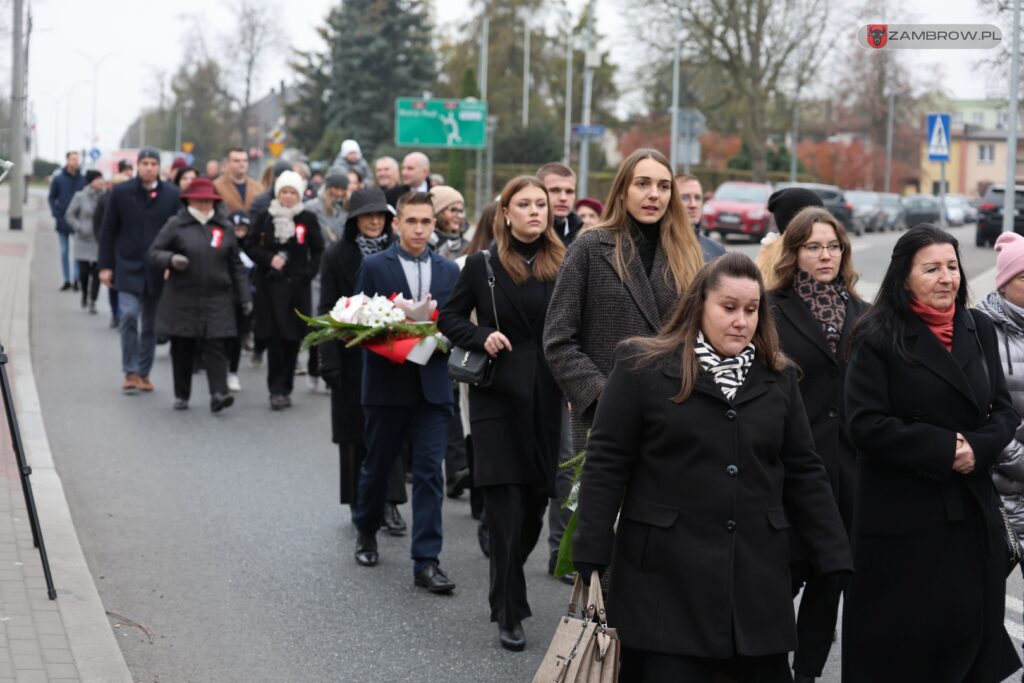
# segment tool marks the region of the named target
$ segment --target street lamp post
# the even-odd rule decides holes
[[[121,54],[117,52],[111,52],[104,55],[98,59],[95,59],[88,54],[80,50],[76,50],[77,53],[83,56],[89,61],[93,68],[92,108],[91,131],[90,147],[95,146],[97,141],[97,118],[99,69],[105,60]],[[90,157],[89,166],[94,166],[95,162]]]

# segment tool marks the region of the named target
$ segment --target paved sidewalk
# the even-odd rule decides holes
[[[80,547],[60,480],[52,459],[34,381],[29,341],[29,273],[33,252],[33,240],[36,229],[53,229],[42,192],[32,190],[22,232],[10,232],[7,209],[8,187],[0,186],[0,340],[8,355],[7,372],[11,383],[26,459],[33,471],[30,477],[58,599],[48,600],[39,552],[34,547],[12,443],[5,419],[0,419],[0,683],[72,682],[120,683],[132,680]]]

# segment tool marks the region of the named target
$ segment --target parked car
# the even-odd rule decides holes
[[[705,204],[703,212],[703,221],[708,232],[717,231],[724,242],[728,235],[744,235],[756,241],[762,237],[774,225],[770,213],[767,209],[767,201],[772,192],[770,184],[749,182],[727,181],[719,186],[710,200]]]
[[[959,226],[964,225],[967,221],[966,213],[967,203],[966,198],[961,195],[947,194],[945,197],[946,221],[951,226]]]
[[[939,224],[941,213],[939,199],[928,195],[911,195],[903,198],[903,202],[905,214],[905,220],[907,227],[913,227],[922,223]]]
[[[965,219],[966,223],[975,223],[978,218],[978,211],[977,207],[981,204],[976,200],[979,198],[969,198],[963,195],[964,202],[963,206],[965,214]]]
[[[976,246],[993,246],[1002,229],[1003,211],[1005,196],[1005,185],[993,185],[988,188],[978,209],[978,217],[976,227]],[[1016,186],[1015,193],[1014,231],[1024,235],[1024,186]]]
[[[811,183],[790,183],[776,183],[775,190],[791,187],[803,187],[814,191],[821,199],[826,209],[842,223],[847,233],[860,236],[863,232],[862,226],[853,220],[853,205],[846,199],[843,190],[834,185]]]
[[[845,191],[846,200],[853,205],[853,221],[860,224],[864,232],[879,232],[884,229],[885,221],[885,214],[882,208],[879,196],[876,192],[860,191]]]
[[[879,193],[879,197],[882,210],[884,214],[884,225],[883,229],[894,231],[907,229],[904,207],[900,195],[893,193]]]

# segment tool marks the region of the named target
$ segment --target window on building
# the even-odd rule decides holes
[[[994,144],[980,144],[978,147],[978,163],[989,164],[994,162]]]
[[[982,125],[984,122],[984,112],[976,111],[971,113],[971,123],[977,125]]]
[[[1002,129],[1006,128],[1008,121],[1008,112],[1003,111],[998,113],[997,120],[997,128]]]

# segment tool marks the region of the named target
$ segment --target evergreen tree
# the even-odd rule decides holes
[[[436,76],[435,57],[431,43],[431,29],[428,0],[346,0],[338,10],[331,13],[328,18],[330,72],[328,78],[330,93],[327,109],[329,127],[359,142],[366,156],[371,158],[376,147],[394,140],[395,99],[399,97],[416,97],[433,88]]]
[[[448,175],[446,179],[446,183],[464,193],[466,192],[466,172],[469,150],[449,150],[448,161]],[[470,68],[465,70],[459,94],[459,98],[479,97],[479,92],[475,70]]]

